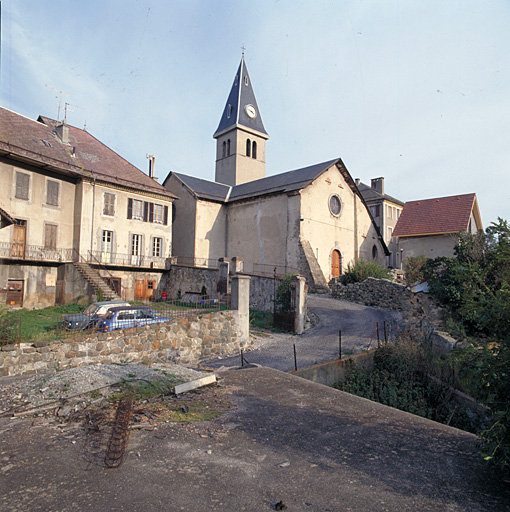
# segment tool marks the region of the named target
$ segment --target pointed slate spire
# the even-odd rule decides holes
[[[233,128],[239,125],[249,128],[267,136],[258,107],[246,65],[245,60],[243,55],[237,72],[224,110],[220,120],[219,126],[213,136],[215,138],[225,131]]]

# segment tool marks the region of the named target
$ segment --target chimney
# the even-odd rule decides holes
[[[149,177],[156,179],[154,175],[155,161],[155,155],[152,155],[147,153],[146,156],[146,157],[149,161]]]
[[[69,143],[69,128],[65,122],[64,120],[61,124],[56,126],[56,132],[61,141],[66,144]]]
[[[384,177],[381,177],[377,178],[371,179],[371,188],[375,190],[382,195],[384,195]]]
[[[360,182],[360,178],[356,178],[355,180],[356,186],[358,186],[359,188]]]

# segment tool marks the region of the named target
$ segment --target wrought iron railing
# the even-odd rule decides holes
[[[69,262],[73,260],[73,249],[63,248],[53,248],[42,246],[32,245],[28,245],[6,242],[0,242],[0,258],[8,259],[38,261]]]
[[[179,266],[196,267],[215,269],[219,267],[219,259],[201,258],[187,257],[181,256],[177,256],[172,259],[174,259],[174,264]]]
[[[98,263],[109,266],[110,265],[122,266],[139,267],[165,269],[166,264],[166,258],[154,256],[150,256],[134,255],[118,253],[111,253],[99,251],[89,251],[89,262],[94,264]]]

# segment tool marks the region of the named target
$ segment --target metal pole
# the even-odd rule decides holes
[[[241,365],[243,368],[244,364],[244,360],[243,351],[241,348],[240,352],[241,358]]]
[[[340,329],[339,331],[339,359],[341,359],[342,355],[342,334]]]
[[[376,328],[377,336],[378,348],[380,348],[380,344],[379,329],[379,324],[380,323],[376,322]]]
[[[294,361],[295,369],[297,372],[297,364],[296,347],[294,343],[293,345],[294,357]]]

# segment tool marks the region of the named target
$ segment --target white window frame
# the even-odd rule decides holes
[[[132,204],[132,219],[139,220],[143,221],[144,217],[144,201],[137,199],[133,199]]]
[[[163,257],[163,238],[161,237],[153,237],[152,244],[152,256],[155,257]]]

